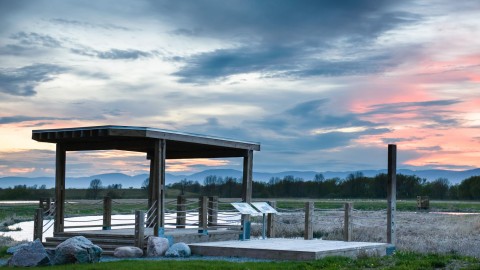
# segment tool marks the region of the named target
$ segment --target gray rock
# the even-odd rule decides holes
[[[115,257],[124,258],[137,258],[143,256],[143,250],[137,247],[130,246],[126,246],[124,247],[119,247],[114,250],[114,255]]]
[[[30,243],[24,243],[14,246],[8,248],[6,252],[8,254],[12,255],[17,251],[23,247],[30,245]]]
[[[148,239],[147,246],[147,256],[150,257],[154,257],[163,256],[168,249],[169,247],[169,242],[167,238],[150,236]]]
[[[40,240],[36,239],[35,241],[23,245],[17,249],[7,263],[8,266],[24,267],[41,266],[50,265],[50,260],[47,253]]]
[[[188,245],[182,242],[178,243],[173,244],[166,252],[165,255],[167,257],[187,257],[191,256],[191,251]]]
[[[54,265],[73,263],[90,263],[99,262],[101,255],[103,251],[99,246],[95,245],[88,239],[82,236],[77,236],[68,239],[61,243],[56,247],[55,252],[53,263]]]

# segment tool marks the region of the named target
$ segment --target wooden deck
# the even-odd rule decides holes
[[[193,254],[197,255],[210,256],[245,257],[261,259],[284,260],[314,260],[329,256],[344,256],[354,258],[361,256],[385,256],[389,244],[381,243],[353,242],[318,240],[289,239],[279,238],[271,238],[273,239],[242,241],[227,241],[189,244]]]

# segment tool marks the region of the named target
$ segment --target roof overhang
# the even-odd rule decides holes
[[[145,127],[121,126],[96,126],[94,127],[84,127],[42,130],[32,130],[32,137],[35,141],[62,144],[67,151],[109,150],[117,150],[132,151],[150,153],[154,150],[154,145],[156,140],[165,140],[166,144],[166,159],[208,158],[244,157],[249,150],[260,151],[260,144],[256,143],[223,138],[203,135],[167,130]]]

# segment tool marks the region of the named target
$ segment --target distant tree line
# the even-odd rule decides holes
[[[267,182],[253,181],[253,197],[266,198],[386,198],[387,190],[387,174],[379,174],[373,177],[368,177],[359,172],[349,175],[344,179],[337,178],[325,179],[322,174],[316,174],[313,180],[305,180],[301,178],[296,178],[292,176],[286,176],[282,178],[273,177]],[[418,196],[428,196],[432,199],[436,199],[443,200],[447,199],[458,200],[480,200],[480,176],[473,176],[464,180],[460,184],[450,185],[446,178],[440,178],[429,182],[425,179],[410,175],[397,174],[397,198],[402,199],[412,199]],[[222,197],[241,197],[242,183],[241,179],[227,177],[207,176],[202,185],[197,181],[193,181],[185,179],[179,182],[169,185],[169,187],[178,189],[187,192],[205,195],[214,195]]]
[[[367,177],[358,172],[349,175],[344,179],[337,178],[325,179],[322,174],[318,174],[311,180],[286,176],[282,178],[273,177],[267,182],[253,181],[253,197],[262,198],[386,198],[386,190],[387,174],[379,174],[373,177]],[[480,176],[473,176],[464,180],[460,184],[450,185],[446,178],[440,178],[430,182],[416,176],[397,174],[397,199],[413,199],[417,196],[428,196],[432,199],[447,200],[480,200]],[[167,195],[171,197],[181,194],[185,194],[189,196],[198,196],[202,195],[209,196],[229,197],[236,198],[241,197],[242,187],[242,180],[234,177],[220,177],[212,175],[206,177],[201,185],[198,181],[184,179],[179,182],[168,185]],[[93,179],[87,189],[67,189],[67,198],[82,199],[100,199],[105,196],[113,198],[147,198],[149,181],[148,177],[139,189],[123,189],[121,184],[103,185],[101,179]],[[34,200],[44,197],[54,197],[54,188],[47,189],[45,185],[37,186],[16,185],[12,188],[0,188],[0,200]]]

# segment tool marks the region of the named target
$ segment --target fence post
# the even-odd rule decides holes
[[[267,216],[267,237],[270,238],[274,238],[275,236],[275,229],[274,225],[275,221],[275,214],[273,213],[268,213]],[[269,205],[273,208],[276,209],[276,201],[268,201]]]
[[[352,235],[353,231],[352,222],[352,214],[353,204],[351,203],[345,203],[344,206],[344,233],[343,231],[344,237],[344,241],[352,241]]]
[[[396,228],[395,223],[396,201],[396,156],[397,150],[396,145],[392,144],[388,144],[388,167],[387,190],[387,243],[391,244],[395,246],[396,244]]]
[[[205,233],[207,232],[208,218],[208,197],[206,196],[201,196],[199,199],[199,233]]]
[[[135,213],[135,230],[134,245],[139,248],[143,250],[144,246],[145,222],[144,224],[145,216],[144,212],[140,210],[136,210]]]
[[[177,225],[176,228],[185,228],[186,220],[186,197],[183,195],[179,195],[177,198],[177,216],[176,221]]]
[[[305,205],[305,224],[304,239],[307,240],[312,240],[313,238],[313,221],[314,203],[312,202],[306,202]]]
[[[215,226],[217,225],[218,217],[218,196],[211,196],[209,197],[208,206],[208,226]]]
[[[34,221],[34,234],[33,239],[40,239],[41,242],[43,239],[43,213],[44,209],[42,208],[37,208],[35,212]]]
[[[111,198],[107,196],[108,197],[104,197],[103,204],[103,225],[102,229],[105,230],[111,230],[111,222],[112,204],[112,200]]]

